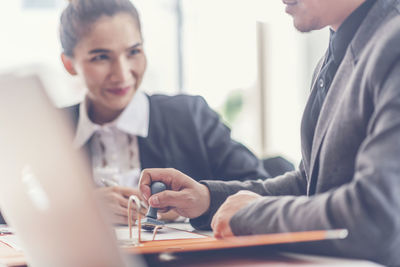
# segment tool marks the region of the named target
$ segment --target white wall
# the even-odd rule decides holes
[[[185,33],[187,40],[185,47],[186,90],[191,93],[203,95],[216,110],[220,109],[230,92],[239,89],[245,92],[245,108],[232,128],[234,137],[247,145],[261,157],[279,154],[287,157],[297,164],[300,159],[300,120],[308,93],[312,70],[318,58],[323,52],[327,34],[300,34],[293,27],[292,20],[284,11],[284,5],[279,1],[251,0],[203,0],[199,1],[184,1],[185,5],[186,23]],[[265,48],[267,67],[265,75],[267,82],[267,95],[265,100],[267,104],[267,131],[266,135],[267,143],[266,151],[261,148],[260,124],[257,85],[257,61],[256,24],[257,20],[267,24],[268,32],[266,37],[268,41]]]

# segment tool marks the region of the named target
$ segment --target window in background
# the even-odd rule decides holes
[[[179,76],[178,71],[177,28],[176,5],[176,0],[134,0],[132,1],[139,10],[142,19],[145,51],[148,59],[148,66],[142,87],[147,93],[159,93],[174,94],[178,93],[178,88],[179,84],[178,79]]]
[[[298,33],[292,25],[292,19],[285,13],[283,4],[277,1],[253,0],[203,0],[201,1],[183,1],[184,19],[184,76],[186,93],[203,95],[212,107],[221,113],[231,126],[233,136],[248,146],[261,157],[277,154],[284,155],[297,163],[300,159],[300,120],[308,93],[312,70],[323,50],[327,35],[303,34]],[[259,88],[260,74],[265,79],[266,89],[264,102],[266,106],[262,109]],[[262,27],[257,37],[257,21],[262,21]],[[262,137],[261,120],[265,123],[266,133]],[[261,118],[260,110],[266,110],[265,119]],[[264,64],[264,71],[259,73],[259,64]],[[265,42],[261,48],[259,38],[264,38]],[[262,139],[266,141],[263,148]],[[315,38],[323,41],[316,42]]]

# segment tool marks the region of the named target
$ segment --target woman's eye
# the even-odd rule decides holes
[[[142,51],[139,49],[133,49],[130,51],[130,55],[135,55],[140,53]]]
[[[108,56],[104,54],[99,54],[101,55],[98,55],[92,58],[91,61],[94,62],[98,61],[107,60],[109,57]]]

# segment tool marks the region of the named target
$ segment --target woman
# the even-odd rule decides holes
[[[110,185],[97,190],[107,198],[114,215],[113,222],[127,224],[127,198],[132,194],[140,195],[136,188],[141,170],[145,168],[162,167],[169,167],[177,169],[197,179],[221,179],[228,180],[264,178],[268,176],[257,158],[245,147],[231,139],[229,129],[221,123],[217,114],[209,108],[201,97],[181,95],[175,96],[155,95],[149,96],[139,90],[142,79],[146,69],[146,57],[144,53],[140,19],[137,11],[130,0],[73,0],[63,12],[61,19],[60,34],[63,51],[61,58],[66,70],[72,75],[79,75],[83,80],[88,90],[84,101],[78,105],[67,108],[76,125],[75,145],[88,151],[91,158],[95,182],[99,185]]]

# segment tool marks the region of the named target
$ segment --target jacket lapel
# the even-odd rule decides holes
[[[311,147],[312,144],[309,144],[309,136],[307,136],[309,129],[307,129],[308,125],[305,120],[306,116],[305,114],[309,114],[311,111],[314,97],[315,98],[317,90],[316,81],[319,74],[322,68],[323,64],[323,63],[326,59],[327,55],[327,52],[324,57],[320,60],[315,70],[312,81],[312,87],[311,92],[309,96],[308,101],[304,110],[301,125],[301,139],[302,155],[302,159],[307,179],[310,177],[310,172],[309,174],[310,169]]]
[[[311,178],[308,184],[308,194],[314,194],[314,186],[316,181],[317,173],[315,173],[315,168],[318,154],[327,130],[340,102],[350,77],[353,72],[354,66],[353,61],[353,57],[347,52],[338,70],[332,83],[322,107],[316,126],[311,152],[310,169],[310,174]]]
[[[377,30],[381,25],[384,20],[387,19],[387,15],[390,11],[390,10],[394,9],[396,4],[397,4],[398,0],[376,0],[374,5],[363,22],[358,32],[353,40],[350,45],[356,62],[357,62],[359,57],[362,52],[362,50]]]

